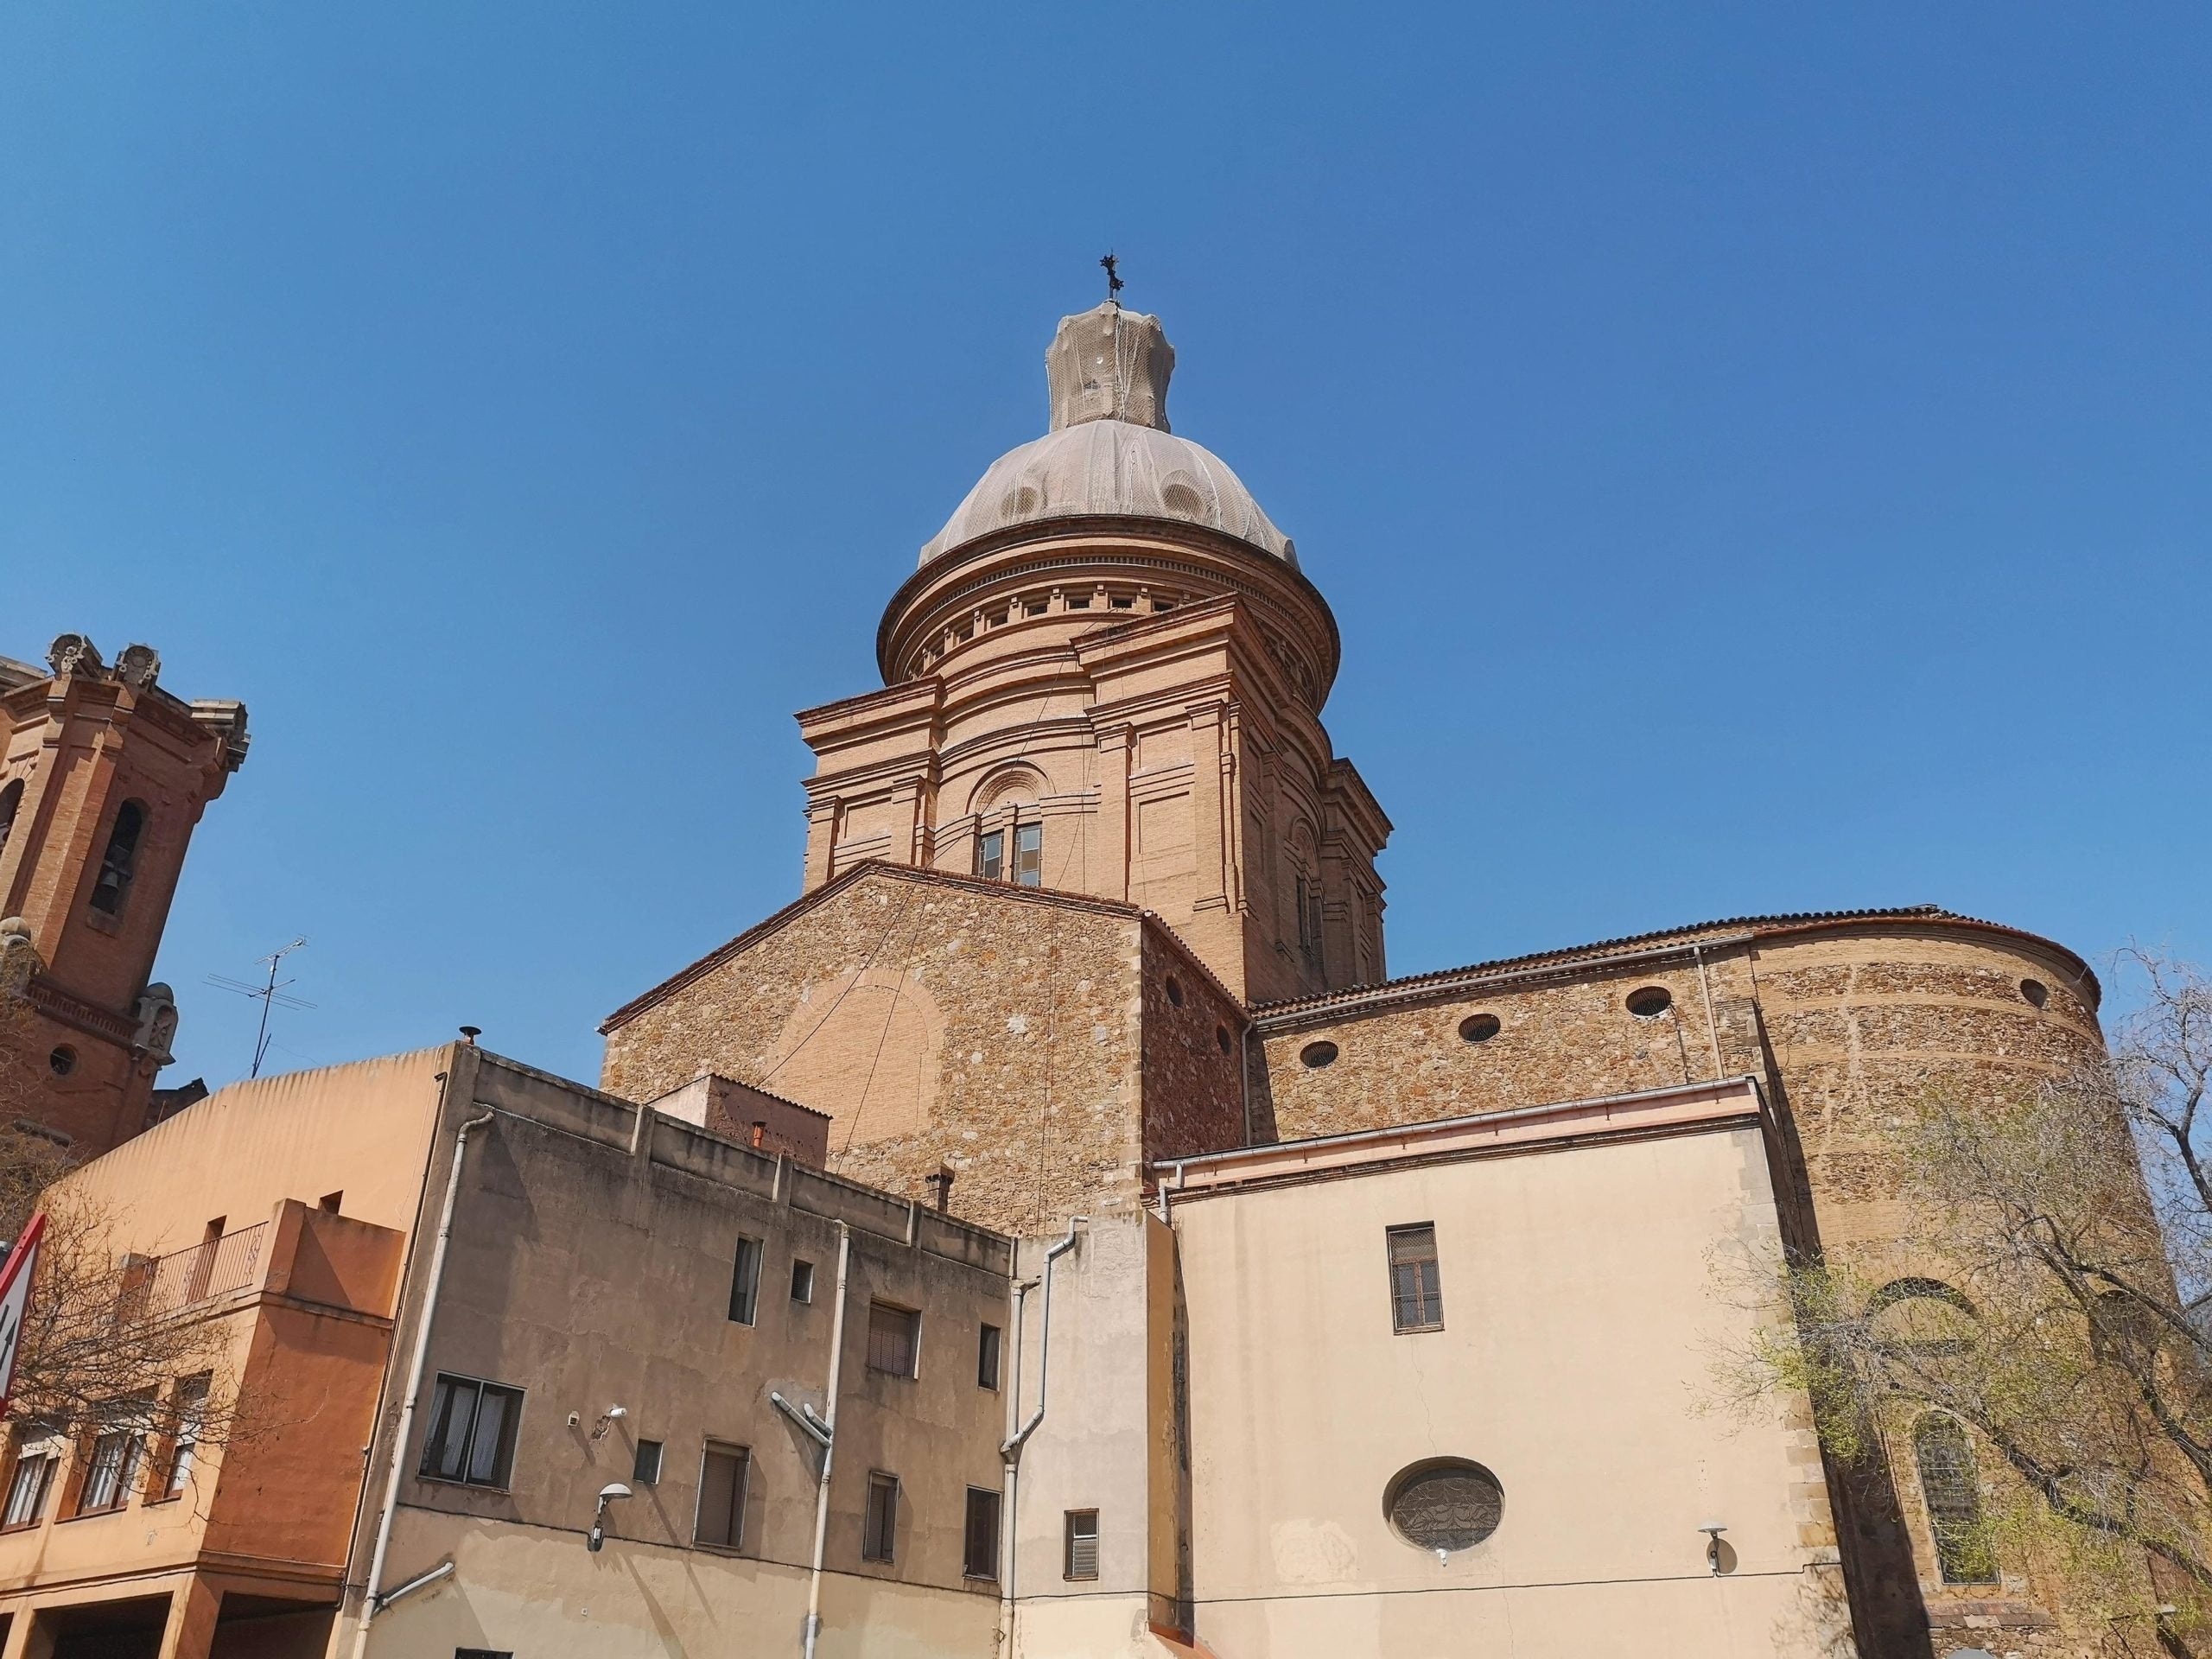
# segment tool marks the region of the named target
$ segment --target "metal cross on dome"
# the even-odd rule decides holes
[[[1117,272],[1117,256],[1110,251],[1098,262],[1107,273],[1109,284],[1108,303],[1118,305],[1117,295],[1124,285]]]

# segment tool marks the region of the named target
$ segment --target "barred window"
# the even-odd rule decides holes
[[[870,1303],[868,1361],[869,1370],[911,1379],[915,1376],[918,1341],[919,1313],[880,1302]]]
[[[1915,1433],[1915,1450],[1921,1484],[1935,1540],[1942,1578],[1946,1584],[1995,1582],[1999,1574],[1983,1511],[1975,1460],[1963,1427],[1953,1417],[1935,1414],[1923,1420]]]
[[[1386,1236],[1395,1332],[1401,1333],[1441,1330],[1444,1325],[1434,1228],[1432,1223],[1388,1228]]]

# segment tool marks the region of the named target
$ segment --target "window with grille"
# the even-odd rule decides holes
[[[867,1560],[888,1563],[895,1559],[896,1532],[899,1484],[897,1476],[880,1471],[870,1472],[863,1522],[862,1558]]]
[[[743,1511],[749,1470],[749,1453],[747,1448],[709,1443],[703,1456],[694,1540],[704,1545],[735,1549],[741,1546]]]
[[[207,1373],[179,1381],[172,1402],[172,1433],[162,1495],[166,1497],[178,1497],[189,1484],[197,1457],[197,1447],[204,1427],[211,1378]]]
[[[43,1516],[45,1503],[59,1460],[53,1450],[41,1449],[19,1454],[10,1478],[3,1511],[0,1510],[0,1530],[15,1530],[36,1525]]]
[[[1096,1580],[1098,1576],[1098,1511],[1095,1510],[1067,1510],[1065,1516],[1064,1578],[1069,1580]]]
[[[869,1315],[868,1366],[870,1370],[907,1378],[915,1376],[920,1313],[880,1302],[872,1302]]]
[[[999,1539],[1001,1494],[995,1490],[969,1487],[967,1491],[963,1557],[963,1576],[973,1579],[995,1580],[998,1579]]]
[[[1945,1583],[1982,1583],[1997,1581],[1999,1574],[1983,1511],[1975,1460],[1963,1427],[1954,1418],[1939,1414],[1924,1418],[1915,1433],[1915,1450],[1921,1484],[1936,1543],[1941,1575]]]
[[[734,1259],[733,1275],[728,1317],[733,1322],[748,1325],[755,1324],[763,1250],[761,1240],[741,1236],[737,1242]]]
[[[1387,1240],[1394,1327],[1398,1333],[1440,1330],[1443,1326],[1441,1295],[1433,1224],[1422,1224],[1387,1229]]]
[[[442,1374],[437,1379],[419,1473],[424,1478],[504,1488],[510,1481],[514,1444],[523,1394],[520,1390],[479,1380]]]

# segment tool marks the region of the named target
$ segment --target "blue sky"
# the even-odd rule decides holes
[[[174,691],[249,702],[253,757],[201,826],[159,967],[185,1003],[177,1080],[243,1072],[254,1010],[203,983],[302,933],[298,990],[320,1006],[280,1021],[275,1065],[336,1061],[441,1039],[467,1021],[503,1052],[589,1079],[606,1012],[797,894],[802,836],[796,709],[869,689],[880,607],[982,468],[1045,424],[1041,352],[1059,315],[1095,303],[1107,247],[1179,348],[1174,422],[1240,471],[1338,610],[1346,658],[1326,721],[1390,814],[1389,951],[1400,974],[1738,912],[1935,901],[2045,932],[2094,957],[2133,937],[2212,955],[2205,658],[2212,491],[2212,14],[2197,6],[956,7],[29,5],[0,24],[0,652],[35,659],[58,631],[156,645]]]

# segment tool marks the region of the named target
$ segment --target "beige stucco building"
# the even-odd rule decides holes
[[[1167,425],[1170,349],[1157,321],[1109,306],[1063,321],[1046,356],[1050,430],[989,466],[887,605],[877,636],[884,686],[799,716],[815,757],[799,896],[613,1013],[595,1089],[461,1045],[219,1091],[73,1176],[130,1214],[137,1255],[218,1248],[243,1217],[362,1266],[317,1280],[282,1251],[194,1316],[349,1332],[343,1366],[313,1343],[279,1340],[230,1380],[289,1407],[297,1475],[276,1508],[243,1445],[201,1459],[207,1528],[158,1520],[159,1560],[132,1566],[153,1487],[90,1516],[58,1497],[0,1544],[1,1655],[664,1656],[747,1652],[994,1659],[1204,1654],[1233,1659],[1470,1653],[1522,1658],[2086,1653],[2094,1638],[2028,1562],[1969,1580],[1936,1546],[1920,1470],[1825,1463],[1801,1398],[1732,1405],[1717,1363],[1783,1310],[1745,1289],[1791,1254],[1891,1259],[1916,1249],[1867,1128],[1933,1086],[1991,1098],[2101,1050],[2094,976],[2059,944],[1934,907],[1746,918],[1388,980],[1377,859],[1392,826],[1320,723],[1339,658],[1335,622],[1292,544],[1224,462]],[[1980,1491],[1970,1453],[1945,1503]],[[302,1540],[280,1565],[268,1516]]]

